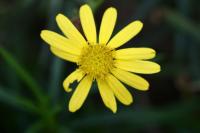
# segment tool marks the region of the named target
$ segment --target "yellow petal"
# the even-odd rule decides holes
[[[78,55],[80,55],[81,51],[81,49],[77,44],[77,43],[60,35],[54,32],[46,30],[43,30],[41,33],[41,38],[45,41],[51,46],[60,50],[63,51],[73,54]]]
[[[111,89],[105,81],[101,80],[97,80],[97,82],[100,94],[105,105],[107,107],[113,111],[113,113],[116,113],[117,109],[117,106],[115,98],[113,93]]]
[[[56,48],[52,47],[50,49],[52,52],[54,54],[60,58],[68,61],[74,62],[78,62],[78,56],[73,54],[71,54],[67,52],[65,52]]]
[[[59,14],[56,16],[56,20],[59,27],[65,35],[66,36],[70,39],[74,40],[78,43],[76,44],[83,45],[87,45],[87,43],[83,36],[81,34],[73,24],[68,18],[61,14]]]
[[[120,49],[116,51],[115,52],[115,58],[118,59],[122,59],[126,60],[133,59],[150,59],[154,58],[156,54],[155,50],[154,50],[150,48],[126,48],[124,49]]]
[[[140,32],[143,26],[142,22],[138,21],[135,21],[131,23],[124,28],[113,37],[110,41],[109,43],[108,41],[108,47],[112,48],[116,48],[119,47],[127,42],[136,35]]]
[[[69,102],[69,111],[74,112],[78,110],[83,104],[88,94],[92,84],[92,79],[88,76],[87,76],[83,78],[80,82],[73,94]]]
[[[115,95],[118,99],[120,101],[124,104],[127,105],[131,104],[133,100],[132,97],[132,95],[130,93],[119,80],[114,77],[113,75],[109,74],[106,78],[106,80],[108,84],[114,93]]]
[[[73,72],[64,80],[63,85],[64,88],[66,92],[69,92],[73,89],[69,88],[69,85],[75,81],[76,80],[79,82],[84,76],[84,75],[81,70],[78,69]]]
[[[93,15],[91,8],[87,5],[86,4],[82,6],[81,5],[80,12],[80,18],[83,30],[87,39],[89,43],[91,43],[95,44],[97,42],[96,39],[97,41],[96,28],[95,23]]]
[[[118,79],[130,86],[139,90],[145,91],[148,90],[149,87],[149,83],[143,78],[139,76],[129,72],[116,68],[113,68],[115,69],[111,69],[113,70],[111,71],[113,75],[117,77]]]
[[[151,74],[156,73],[160,71],[160,65],[159,65],[156,63],[150,61],[134,60],[115,60],[115,66],[118,68],[120,68],[127,71],[138,73],[147,74]]]
[[[102,44],[106,44],[109,40],[111,36],[114,29],[115,24],[116,22],[117,16],[117,12],[115,8],[111,7],[112,8],[108,8],[105,12],[103,16],[100,28],[99,39],[99,43]]]

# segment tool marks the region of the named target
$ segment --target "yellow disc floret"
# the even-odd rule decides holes
[[[88,45],[88,47],[84,47],[81,54],[78,64],[80,69],[84,70],[82,71],[89,75],[94,79],[102,79],[104,78],[106,74],[108,74],[113,67],[114,65],[113,54],[113,50],[110,49],[104,45],[98,44],[93,45],[92,43],[92,45]]]

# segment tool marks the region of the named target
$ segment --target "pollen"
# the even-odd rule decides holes
[[[89,75],[94,79],[103,79],[110,71],[114,66],[113,51],[104,45],[100,44],[90,44],[92,45],[88,45],[88,47],[84,47],[81,53],[80,58],[77,64],[78,64],[80,69],[84,72]]]

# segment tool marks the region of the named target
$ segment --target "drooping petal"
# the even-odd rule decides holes
[[[83,78],[80,82],[73,94],[69,102],[69,111],[74,112],[78,110],[83,104],[88,94],[92,84],[92,78],[91,78],[88,76],[87,76]]]
[[[115,35],[110,41],[107,46],[114,49],[115,48],[119,47],[127,42],[136,35],[140,32],[143,26],[142,22],[138,21],[135,21],[129,24]]]
[[[73,89],[69,88],[69,86],[70,84],[77,80],[79,82],[84,76],[83,72],[79,69],[78,69],[74,71],[64,80],[63,85],[64,88],[66,92],[69,92]]]
[[[80,18],[82,27],[85,35],[89,43],[91,43],[95,44],[97,42],[96,39],[97,41],[96,28],[95,23],[93,15],[91,8],[87,5],[86,4],[82,6],[81,5],[80,12]]]
[[[52,53],[59,57],[59,58],[72,62],[78,62],[78,56],[73,54],[71,54],[67,52],[65,52],[53,47],[50,48],[50,49]]]
[[[54,32],[46,30],[44,30],[41,32],[41,36],[43,40],[49,44],[49,45],[62,51],[64,51],[72,54],[79,55],[81,54],[81,49],[77,44],[77,43],[60,35]]]
[[[160,65],[156,63],[150,61],[134,60],[115,60],[115,66],[118,68],[120,68],[127,71],[138,73],[147,74],[151,74],[156,73],[160,71]]]
[[[117,10],[115,8],[111,7],[107,9],[104,14],[102,20],[100,28],[99,37],[99,43],[102,44],[107,44],[107,43],[109,40],[111,36],[114,29],[115,23],[116,23],[117,15]]]
[[[70,39],[74,40],[78,43],[76,44],[83,45],[87,45],[87,43],[83,36],[81,34],[78,30],[68,18],[61,14],[59,14],[56,16],[56,20],[59,27],[65,35],[66,36]]]
[[[136,89],[144,91],[148,90],[149,86],[149,83],[143,78],[139,76],[129,72],[116,68],[113,68],[115,69],[111,69],[113,70],[111,71],[113,75],[123,82],[132,87]]]
[[[126,88],[118,79],[113,76],[114,75],[109,74],[106,78],[106,80],[109,86],[112,90],[113,91],[115,96],[117,97],[119,101],[126,105],[128,105],[132,103],[133,101],[132,95],[130,93]]]
[[[101,80],[97,80],[97,82],[100,94],[105,105],[107,107],[113,111],[113,113],[116,113],[117,109],[117,106],[116,101],[114,96],[114,92],[113,94],[112,90],[105,81]]]
[[[154,50],[150,48],[126,48],[124,49],[120,49],[115,51],[115,58],[118,59],[128,60],[133,59],[150,59],[154,58],[156,54],[155,50]]]

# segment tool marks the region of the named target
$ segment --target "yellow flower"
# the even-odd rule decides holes
[[[57,14],[56,20],[59,27],[65,36],[65,37],[51,31],[45,30],[41,31],[41,38],[45,41],[50,45],[50,50],[57,56],[65,60],[73,62],[77,64],[78,68],[73,72],[64,80],[63,85],[66,92],[71,92],[70,84],[77,80],[79,83],[72,96],[69,102],[69,111],[73,112],[77,111],[81,107],[85,100],[88,94],[91,87],[93,81],[96,81],[97,83],[100,94],[105,105],[115,113],[117,110],[117,106],[115,97],[122,103],[126,105],[130,105],[133,101],[132,95],[121,82],[139,90],[146,91],[149,87],[149,83],[143,78],[133,73],[149,74],[156,73],[160,71],[160,66],[156,63],[146,60],[154,58],[156,53],[153,49],[149,48],[134,48],[116,49],[121,46],[135,36],[140,32],[143,26],[142,22],[138,21],[134,21],[128,25],[120,31],[110,40],[116,21],[117,17],[117,12],[115,8],[111,7],[106,10],[103,16],[99,33],[98,40],[97,35],[96,28],[91,8],[87,5],[83,5],[80,9],[80,18],[83,31],[87,40],[83,37],[68,18],[61,14]]]

